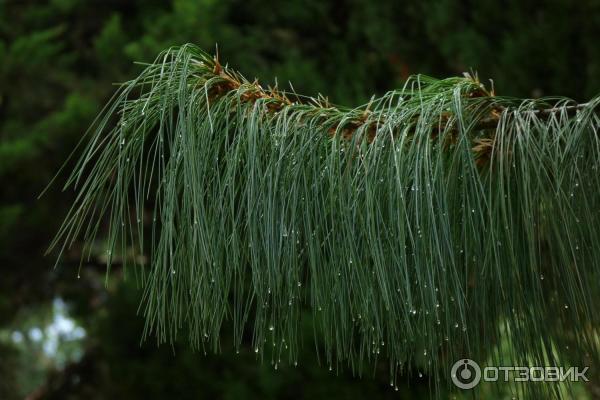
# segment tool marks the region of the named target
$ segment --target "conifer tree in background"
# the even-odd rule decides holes
[[[274,365],[297,362],[301,308],[311,307],[317,333],[325,343],[325,361],[332,370],[348,365],[358,373],[379,357],[389,361],[392,386],[398,374],[411,368],[411,360],[422,357],[437,389],[445,384],[449,368],[458,358],[493,359],[502,364],[499,342],[506,339],[513,365],[558,365],[600,360],[595,302],[599,298],[600,226],[600,154],[598,96],[584,103],[558,97],[526,100],[497,96],[472,75],[439,80],[416,74],[401,87],[354,109],[334,105],[325,97],[311,97],[258,85],[191,45],[166,50],[136,78],[124,84],[89,130],[65,188],[76,188],[76,199],[53,245],[63,250],[82,238],[91,253],[102,220],[108,220],[107,265],[117,257],[125,262],[150,254],[150,264],[133,267],[144,288],[142,309],[147,321],[145,334],[162,342],[173,342],[183,330],[194,347],[219,351],[223,324],[231,322],[237,349],[249,330],[257,357],[270,359]],[[561,396],[553,385],[525,385],[515,389],[535,395]]]

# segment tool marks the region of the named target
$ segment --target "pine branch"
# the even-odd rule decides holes
[[[482,361],[498,355],[501,346],[508,347],[516,365],[559,363],[566,343],[578,343],[569,358],[599,360],[597,329],[600,317],[593,310],[599,294],[600,186],[599,96],[582,105],[563,98],[521,100],[492,95],[474,77],[437,79],[418,75],[399,88],[356,108],[331,105],[324,97],[312,98],[259,86],[191,45],[165,51],[134,80],[126,82],[88,132],[81,156],[65,186],[77,190],[77,199],[52,245],[64,249],[82,239],[90,252],[99,231],[106,224],[108,269],[117,256],[130,253],[150,255],[150,268],[141,268],[144,291],[142,306],[147,322],[146,336],[154,335],[158,342],[173,341],[184,327],[193,346],[218,350],[221,327],[230,320],[238,347],[244,330],[252,332],[256,355],[275,364],[297,361],[301,313],[310,307],[316,332],[331,368],[347,364],[357,372],[380,356],[389,359],[392,385],[398,373],[417,367],[447,380],[452,362],[465,356]],[[551,387],[529,386],[525,389],[539,395],[557,393]]]

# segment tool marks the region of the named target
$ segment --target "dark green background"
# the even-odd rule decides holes
[[[323,93],[336,103],[354,106],[401,84],[409,74],[420,73],[441,77],[476,70],[485,83],[492,77],[497,94],[524,97],[566,95],[582,101],[600,92],[600,0],[375,1],[371,0],[284,1],[178,0],[174,1],[66,0],[38,1],[0,0],[0,271],[0,399],[20,398],[35,391],[37,398],[76,399],[124,398],[128,399],[199,398],[411,398],[428,397],[428,376],[407,375],[396,393],[389,385],[384,361],[360,380],[346,371],[330,372],[318,364],[310,327],[306,326],[304,350],[299,367],[281,365],[276,372],[268,360],[257,362],[250,348],[235,356],[224,337],[222,355],[191,353],[183,343],[157,348],[151,340],[139,346],[143,322],[136,315],[138,296],[133,278],[125,281],[118,267],[106,285],[100,254],[82,267],[81,279],[77,280],[78,250],[76,245],[54,270],[55,255],[42,256],[74,194],[60,192],[63,175],[41,200],[36,199],[75,146],[84,131],[114,90],[113,84],[135,76],[142,68],[133,61],[150,62],[164,47],[192,42],[212,52],[218,42],[221,59],[248,77],[284,87],[292,80],[296,92],[312,95]],[[51,303],[58,296],[66,301],[71,317],[88,332],[84,341],[62,340],[56,355],[49,358],[28,334],[30,328],[47,326],[53,317]],[[17,343],[12,339],[15,331],[22,332],[25,339]]]

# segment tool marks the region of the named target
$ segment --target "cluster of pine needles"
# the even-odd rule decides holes
[[[248,339],[259,357],[268,357],[273,364],[296,363],[300,347],[308,344],[300,336],[304,316],[312,314],[316,342],[325,364],[333,370],[348,365],[355,371],[388,362],[393,386],[401,373],[429,372],[433,386],[447,385],[452,362],[464,357],[506,365],[562,365],[600,361],[598,331],[600,315],[596,310],[600,286],[600,118],[597,112],[600,96],[582,105],[565,98],[523,100],[494,96],[472,75],[439,80],[420,75],[412,77],[401,87],[354,109],[333,105],[324,97],[312,98],[272,88],[263,88],[191,45],[166,50],[136,78],[123,84],[84,137],[79,158],[65,186],[76,190],[76,200],[53,244],[64,251],[76,241],[87,243],[85,258],[97,243],[97,233],[107,231],[106,254],[109,269],[116,255],[149,253],[150,263],[136,266],[144,289],[141,309],[147,321],[146,334],[168,343],[184,332],[194,347],[219,351],[222,329],[232,329],[236,350]],[[530,385],[528,391],[557,392],[548,386]]]

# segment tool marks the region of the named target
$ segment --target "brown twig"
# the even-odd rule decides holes
[[[260,99],[268,100],[266,107],[273,112],[279,112],[285,107],[294,104],[286,96],[273,88],[263,89],[257,81],[245,85],[237,77],[221,66],[217,56],[214,61],[213,73],[222,79],[222,82],[212,86],[209,92],[209,100],[213,101],[231,91],[245,89],[240,97],[243,102],[254,102]],[[373,141],[381,124],[381,121],[369,121],[368,116],[370,112],[369,108],[373,100],[373,98],[361,116],[353,120],[344,122],[344,126],[335,126],[328,129],[329,136],[340,135],[344,140],[349,140],[354,136],[355,132],[365,124],[370,124],[366,129],[367,134],[365,138],[369,143]],[[492,108],[489,116],[482,118],[475,124],[474,131],[491,131],[496,129],[504,113],[517,111],[498,105]],[[524,111],[538,114],[543,117],[552,115],[558,112],[572,113],[589,106],[590,102],[572,105]],[[472,150],[484,156],[491,151],[493,144],[493,138],[479,138],[474,140],[475,145]],[[493,92],[489,92],[480,85],[472,91],[464,95],[469,98],[495,97]],[[433,128],[432,137],[437,137],[452,117],[450,114],[442,116],[440,123]]]

